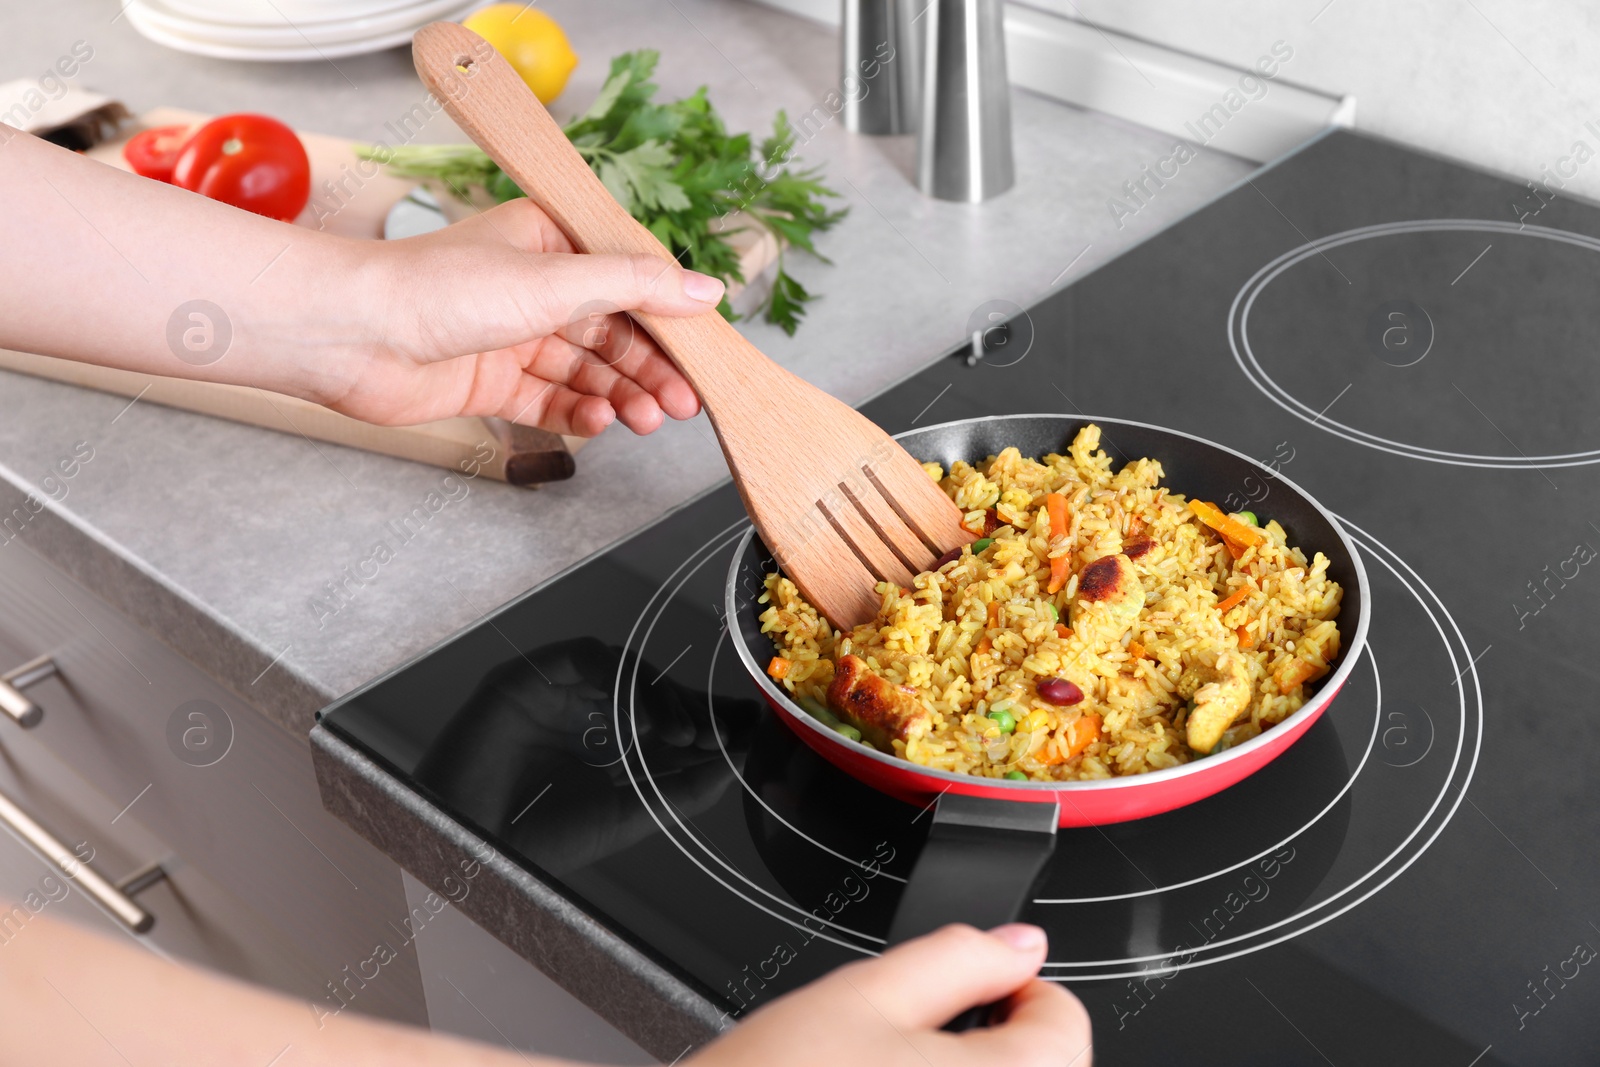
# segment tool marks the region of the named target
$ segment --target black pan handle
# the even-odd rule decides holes
[[[1059,804],[1009,801],[947,793],[937,799],[930,833],[917,859],[890,926],[888,945],[893,946],[958,921],[985,929],[1015,921],[1029,899],[1034,884],[1054,848],[1059,817]],[[956,1033],[986,1024],[993,1005],[971,1008],[946,1024],[945,1029]]]

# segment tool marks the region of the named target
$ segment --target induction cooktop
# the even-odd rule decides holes
[[[1341,517],[1372,582],[1370,645],[1329,712],[1280,760],[1217,797],[1144,822],[1065,831],[1024,915],[1052,935],[1045,977],[1068,984],[1091,1009],[1097,1064],[1575,1064],[1600,1046],[1600,788],[1591,769],[1600,746],[1593,691],[1600,634],[1600,418],[1600,209],[1350,131],[1332,131],[1112,262],[1027,309],[987,306],[972,340],[862,408],[891,432],[980,415],[1046,411],[1139,419],[1219,441],[1290,477]],[[767,711],[734,654],[721,610],[730,555],[747,523],[735,491],[725,484],[499,610],[431,653],[331,707],[323,724],[736,1018],[842,963],[876,951],[930,820],[923,810],[871,791],[822,762]],[[1271,516],[1274,478],[1263,474],[1224,504]]]

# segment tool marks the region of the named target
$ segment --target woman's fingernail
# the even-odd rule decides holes
[[[1034,953],[1039,951],[1046,945],[1047,935],[1043,929],[1035,925],[1019,923],[1014,923],[998,926],[986,932],[1001,940],[1020,953]]]
[[[692,299],[708,303],[719,302],[726,288],[721,281],[713,277],[694,271],[684,271],[682,285],[684,293]]]

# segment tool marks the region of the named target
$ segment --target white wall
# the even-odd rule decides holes
[[[1215,59],[1246,66],[1280,38],[1296,49],[1281,77],[1311,88],[1357,96],[1356,128],[1526,179],[1540,179],[1583,139],[1596,156],[1583,164],[1567,163],[1566,190],[1600,200],[1600,135],[1584,127],[1591,120],[1600,131],[1600,4],[1578,0],[1331,0],[1137,0],[1027,0],[1028,4]]]

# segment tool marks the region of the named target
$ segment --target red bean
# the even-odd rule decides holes
[[[1077,704],[1085,698],[1080,687],[1069,680],[1062,678],[1051,678],[1038,682],[1036,689],[1041,699],[1053,705],[1068,706]]]
[[[943,555],[936,561],[931,569],[935,571],[940,569],[945,565],[958,559],[961,557],[964,546],[958,546],[958,547]]]

